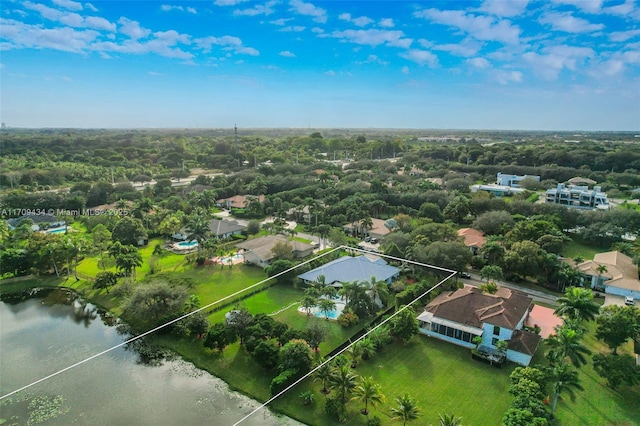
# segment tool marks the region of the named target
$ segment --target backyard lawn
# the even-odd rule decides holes
[[[573,239],[569,242],[564,244],[562,250],[562,255],[566,258],[572,259],[577,256],[580,256],[586,260],[592,260],[596,253],[609,251],[609,247],[602,246],[600,247],[595,247],[583,244],[579,241]]]

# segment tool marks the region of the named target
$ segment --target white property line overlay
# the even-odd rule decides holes
[[[170,321],[131,338],[125,341],[64,368],[1,396],[0,401],[52,378],[110,352],[142,338],[188,317],[241,294],[269,281],[316,260],[342,249],[367,254],[373,254],[365,250],[346,246],[340,246],[258,282],[254,284]],[[454,276],[458,272],[444,268],[382,254],[375,252],[376,256],[388,258],[450,273],[450,275],[445,278],[374,327],[324,362],[320,364],[280,392],[273,396],[237,422],[232,426],[236,426],[256,413],[315,372],[324,365],[330,362],[354,344],[367,336],[379,327],[385,324],[405,309]]]
[[[388,322],[401,312],[409,307],[433,290],[439,287],[445,282],[457,274],[457,271],[450,270],[445,268],[425,264],[418,262],[377,253],[376,256],[385,257],[392,259],[410,263],[429,268],[436,269],[451,273],[445,278],[416,298],[402,307],[390,316],[372,328],[357,339],[352,342],[328,359],[318,365],[306,374],[266,401],[232,425],[237,426],[244,421],[262,409],[295,386],[310,376],[323,366],[327,364],[347,350],[356,343],[366,337],[378,328]],[[372,254],[365,250],[342,246],[338,248]]]

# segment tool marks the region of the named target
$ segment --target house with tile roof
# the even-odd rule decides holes
[[[502,287],[494,294],[483,293],[479,288],[465,285],[462,289],[442,293],[429,303],[418,317],[420,333],[471,349],[475,348],[474,338],[478,336],[482,338],[482,342],[479,346],[479,351],[496,357],[505,356],[509,360],[525,366],[529,365],[541,339],[539,335],[530,332],[523,329],[532,304],[532,298],[518,291]],[[501,355],[496,348],[496,343],[501,340],[508,342],[507,353]]]
[[[222,199],[216,201],[217,206],[221,207],[228,210],[235,209],[241,209],[245,208],[249,206],[251,197],[256,198],[262,204],[265,200],[265,196],[261,195],[257,197],[253,196],[240,195],[236,195],[228,198]]]
[[[618,251],[610,251],[596,254],[593,260],[586,261],[577,265],[577,268],[587,276],[590,281],[590,287],[594,289],[604,291],[605,293],[617,295],[625,297],[630,296],[636,299],[640,299],[640,283],[637,265],[634,265],[632,258]]]
[[[376,218],[372,218],[372,227],[366,231],[365,235],[374,238],[381,240],[392,231],[385,225],[386,221],[381,219]],[[344,231],[350,233],[361,233],[362,231],[360,223],[354,225],[353,223],[349,223],[343,227]]]
[[[315,246],[313,245],[289,239],[282,235],[269,235],[267,236],[252,239],[236,244],[236,247],[243,250],[242,254],[246,263],[264,267],[270,265],[275,258],[272,249],[280,242],[288,243],[292,248],[292,253],[295,258],[302,258],[311,255]]]
[[[401,269],[388,265],[384,259],[380,258],[370,258],[364,255],[355,257],[347,256],[339,258],[319,267],[297,276],[307,284],[317,281],[318,277],[323,276],[326,284],[338,288],[342,288],[342,283],[349,282],[364,281],[369,282],[373,278],[377,281],[384,281],[390,285],[399,275]]]
[[[471,251],[473,255],[478,255],[480,250],[486,242],[486,238],[484,237],[484,233],[478,230],[471,228],[462,228],[457,231],[458,236],[464,238],[464,243]]]

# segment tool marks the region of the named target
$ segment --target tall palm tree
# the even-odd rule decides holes
[[[360,341],[357,341],[348,348],[345,352],[345,353],[350,360],[351,362],[351,368],[355,368],[362,355],[362,349]]]
[[[322,382],[322,387],[321,392],[327,395],[330,391],[327,386],[331,377],[332,373],[332,368],[330,363],[325,363],[314,372],[314,381],[318,380]],[[322,361],[323,362],[325,361],[324,357]]]
[[[462,419],[461,417],[457,417],[453,414],[450,414],[446,413],[444,414],[440,414],[439,417],[439,426],[460,426],[461,424]]]
[[[307,313],[307,317],[311,315],[311,309],[316,306],[317,306],[318,302],[317,298],[309,294],[305,294],[302,299],[301,302],[301,307],[305,309]]]
[[[360,226],[361,234],[364,235],[373,227],[373,221],[371,217],[369,216],[365,216],[364,218],[360,219],[359,226]]]
[[[550,349],[546,357],[553,363],[562,363],[567,357],[575,367],[579,367],[587,363],[586,355],[592,354],[590,350],[582,344],[582,333],[581,331],[567,325],[563,325],[555,328],[556,334],[546,339],[547,345]]]
[[[548,375],[552,384],[553,396],[551,406],[551,417],[553,418],[558,399],[563,391],[569,396],[572,401],[575,399],[575,390],[584,390],[579,381],[577,370],[571,368],[570,364],[564,363],[559,363],[551,366],[548,371]]]
[[[192,241],[194,240],[198,242],[198,252],[200,253],[202,249],[204,241],[209,237],[210,231],[209,223],[203,215],[195,215],[191,216],[187,225],[187,229],[188,233],[187,240]]]
[[[336,305],[336,304],[333,300],[324,298],[322,298],[318,300],[318,305],[317,305],[320,311],[324,314],[326,319],[328,320],[328,314],[335,309]]]
[[[348,304],[356,286],[356,282],[343,282],[342,284],[342,288],[337,292],[344,298],[345,304]]]
[[[598,304],[594,302],[592,290],[578,287],[570,287],[565,294],[565,296],[558,299],[560,306],[554,311],[558,315],[572,320],[583,321],[589,321],[595,319],[598,313],[600,308]]]
[[[339,397],[346,403],[348,395],[356,385],[358,376],[352,372],[349,364],[348,363],[338,367],[332,371],[329,381],[331,389],[335,390]]]
[[[361,377],[358,382],[357,386],[353,390],[353,395],[352,399],[364,403],[364,407],[361,411],[362,414],[366,415],[370,414],[368,408],[369,404],[373,407],[379,404],[383,404],[385,400],[385,396],[381,392],[380,385],[374,382],[374,378],[370,376],[368,377]]]
[[[416,404],[416,401],[411,398],[408,393],[401,396],[397,396],[395,399],[396,406],[391,408],[392,418],[394,420],[401,420],[405,426],[409,422],[417,419],[420,415],[420,411]]]
[[[130,245],[128,246],[124,246],[124,250],[120,253],[118,255],[115,260],[116,264],[116,269],[120,269],[124,271],[126,276],[132,276],[134,281],[136,280],[136,268],[142,266],[143,262],[142,256],[138,250],[134,246]]]
[[[373,305],[377,305],[377,300],[379,300],[383,307],[387,305],[390,293],[386,281],[382,280],[378,280],[373,276],[372,276],[369,283],[370,287],[370,293]]]

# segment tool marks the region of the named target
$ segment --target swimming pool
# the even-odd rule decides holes
[[[310,309],[310,313],[315,316],[319,318],[326,318],[334,320],[338,318],[345,308],[345,303],[341,302],[336,302],[334,309],[326,313],[321,311],[317,306]],[[307,314],[307,310],[303,307],[299,307],[298,311],[302,313]]]
[[[67,227],[61,227],[57,228],[52,228],[47,230],[46,232],[49,233],[63,233],[67,232]]]
[[[198,245],[198,242],[196,241],[182,241],[184,242],[180,242],[177,244],[179,247],[186,248],[190,248],[194,247]]]

